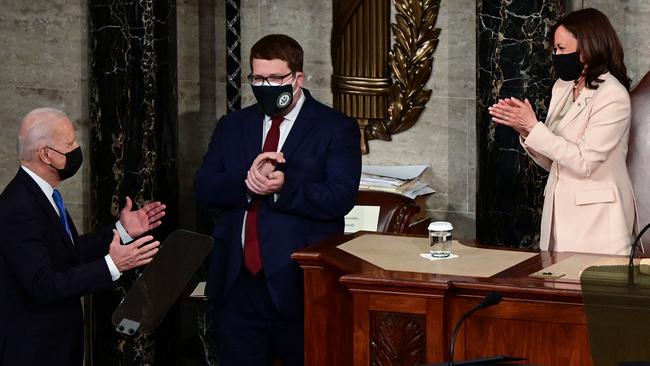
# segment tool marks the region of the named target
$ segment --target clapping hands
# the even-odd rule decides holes
[[[117,230],[113,230],[113,238],[109,247],[109,254],[113,262],[120,272],[124,272],[137,267],[150,263],[152,260],[154,255],[158,252],[160,243],[158,241],[154,241],[152,236],[145,236],[125,245],[121,244],[119,235]]]
[[[500,99],[497,103],[488,108],[488,110],[494,122],[511,127],[517,131],[521,135],[525,138],[535,126],[538,121],[534,111],[527,98],[522,101],[516,98],[512,97],[510,98]]]
[[[132,211],[133,202],[127,195],[125,207],[120,212],[120,216],[119,221],[131,237],[137,237],[161,225],[161,219],[165,214],[165,205],[158,201],[150,203],[135,211]]]

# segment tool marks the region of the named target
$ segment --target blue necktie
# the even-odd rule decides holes
[[[54,189],[53,192],[52,196],[60,214],[60,219],[63,226],[65,230],[68,234],[72,241],[72,237],[67,218],[67,216],[64,204],[63,199],[60,193],[57,189]]]

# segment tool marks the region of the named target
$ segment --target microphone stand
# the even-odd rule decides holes
[[[449,359],[448,366],[453,366],[454,364],[453,360],[455,347],[455,341],[457,337],[461,325],[468,316],[472,314],[478,310],[482,308],[482,303],[477,305],[469,311],[464,314],[463,315],[456,324],[455,328],[452,334],[451,341],[450,339],[451,346],[450,344]]]
[[[450,349],[448,366],[453,366],[454,364],[453,359],[454,355],[455,343],[460,327],[466,318],[475,312],[481,309],[498,304],[501,300],[501,294],[497,292],[489,292],[486,296],[481,302],[471,309],[464,314],[462,316],[457,322],[450,341]]]
[[[639,233],[635,238],[632,245],[629,256],[628,273],[628,281],[630,284],[634,283],[634,264],[633,262],[636,250],[639,244],[641,239],[645,233],[650,227],[650,223],[648,223]]]

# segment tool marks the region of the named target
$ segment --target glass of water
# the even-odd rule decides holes
[[[435,258],[443,258],[451,256],[451,247],[453,226],[448,222],[440,221],[430,223],[428,228],[430,249],[430,255]]]

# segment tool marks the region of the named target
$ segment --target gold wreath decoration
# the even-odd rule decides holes
[[[395,0],[396,16],[396,23],[391,24],[395,42],[389,55],[389,64],[392,73],[393,83],[389,88],[389,120],[372,120],[366,130],[368,140],[376,138],[387,141],[391,140],[391,135],[407,130],[415,124],[421,115],[433,91],[424,88],[432,73],[433,54],[439,42],[440,28],[435,28],[441,0]]]

